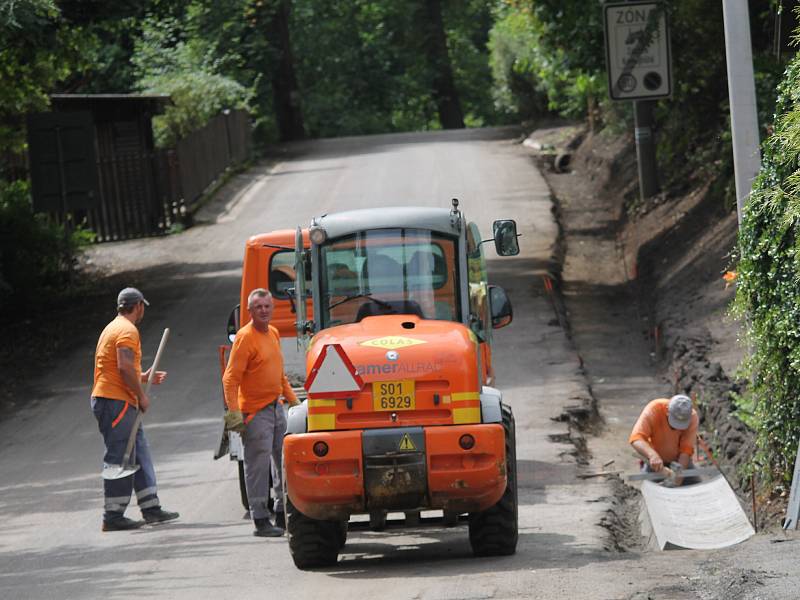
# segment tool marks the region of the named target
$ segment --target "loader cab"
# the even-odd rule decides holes
[[[518,251],[514,221],[502,221],[503,239],[482,240],[476,224],[466,222],[455,204],[452,210],[423,208],[393,208],[351,211],[316,218],[309,229],[310,253],[296,244],[302,255],[310,254],[312,276],[303,278],[308,283],[315,317],[298,314],[297,334],[307,345],[310,336],[324,329],[360,322],[367,318],[395,314],[409,314],[420,318],[460,323],[471,330],[477,347],[482,381],[490,385],[494,379],[491,361],[491,330],[511,322],[511,305],[502,288],[489,285],[483,248],[485,242],[494,241],[499,254],[512,255]],[[296,263],[296,271],[306,271],[308,262]],[[295,293],[302,287],[296,284]]]
[[[316,329],[324,329],[339,325],[359,322],[369,317],[393,314],[408,314],[427,319],[461,322],[463,314],[461,276],[458,261],[458,238],[435,231],[416,228],[395,227],[391,228],[359,231],[329,240],[313,249],[313,256],[316,260],[318,277],[312,277],[318,295],[315,299]]]

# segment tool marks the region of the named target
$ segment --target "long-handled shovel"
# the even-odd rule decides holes
[[[102,475],[103,479],[110,480],[114,480],[124,478],[133,475],[141,466],[129,463],[138,430],[140,426],[142,418],[142,411],[139,410],[131,431],[121,465],[116,465],[104,464]],[[158,366],[164,347],[169,336],[169,328],[165,328],[145,386],[145,395],[149,394],[150,387]]]

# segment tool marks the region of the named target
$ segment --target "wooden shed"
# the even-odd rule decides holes
[[[160,151],[155,148],[152,128],[152,117],[162,113],[171,99],[165,95],[104,94],[83,95],[58,94],[51,96],[52,112],[29,115],[28,136],[34,207],[37,211],[69,215],[77,221],[85,221],[102,240],[121,239],[159,233],[169,226],[174,218],[172,206],[179,197],[176,169],[167,151]]]
[[[104,94],[83,95],[58,94],[51,96],[52,112],[28,115],[29,162],[35,211],[49,214],[70,224],[86,224],[104,241],[146,236],[167,232],[174,223],[184,220],[209,187],[231,166],[247,161],[252,147],[250,118],[245,110],[224,110],[201,128],[180,139],[175,148],[155,149],[151,118],[163,112],[171,100],[165,95]]]

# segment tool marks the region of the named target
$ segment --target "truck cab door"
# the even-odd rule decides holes
[[[248,294],[255,288],[264,288],[271,292],[274,302],[274,308],[271,324],[277,328],[281,337],[295,337],[298,306],[303,314],[303,321],[309,318],[313,311],[311,300],[305,293],[291,292],[298,288],[296,251],[297,233],[291,230],[280,230],[252,237],[247,242],[243,265],[240,304],[240,327],[251,321],[247,305]],[[311,246],[306,231],[300,231],[301,254],[308,255],[303,250]],[[310,269],[304,268],[301,289],[307,289],[306,278],[310,276]]]

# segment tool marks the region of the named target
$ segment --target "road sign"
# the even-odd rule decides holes
[[[350,396],[354,393],[360,391],[364,385],[362,378],[358,375],[354,366],[345,353],[341,345],[337,344],[329,344],[324,346],[315,362],[304,386],[310,395],[323,395],[333,398]]]
[[[668,22],[664,4],[660,2],[623,2],[603,5],[609,94],[612,100],[634,100],[651,99],[670,96],[672,88],[671,63]]]

